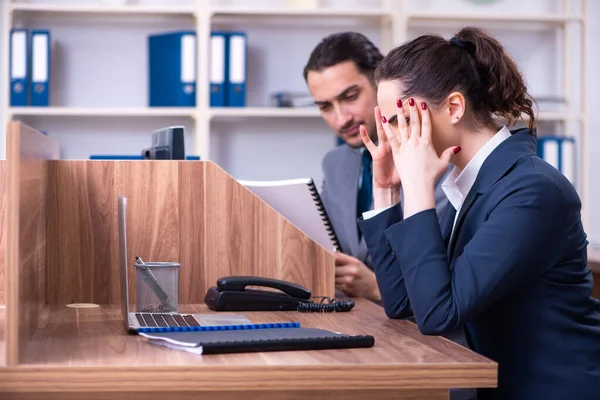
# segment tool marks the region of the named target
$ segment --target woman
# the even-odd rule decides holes
[[[434,35],[425,35],[392,50],[376,69],[379,107],[374,108],[379,131],[376,145],[361,127],[361,136],[373,159],[374,209],[358,221],[371,253],[386,313],[390,318],[414,317],[423,334],[444,334],[463,328],[471,349],[499,363],[498,388],[479,390],[478,399],[600,399],[600,302],[591,297],[592,276],[587,264],[587,242],[580,215],[581,202],[571,183],[559,172],[536,155],[535,114],[521,74],[500,43],[477,28],[465,28],[449,41]],[[434,182],[447,170],[450,161],[455,167],[442,184],[450,203],[438,222],[434,206]],[[524,114],[529,116],[529,127],[512,131],[496,122],[501,118],[511,125]],[[401,185],[405,197],[402,205],[397,195]]]

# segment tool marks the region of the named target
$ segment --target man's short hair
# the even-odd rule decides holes
[[[338,64],[345,61],[353,61],[360,71],[371,79],[376,68],[383,56],[375,45],[362,34],[357,32],[340,32],[328,36],[323,39],[312,52],[303,72],[305,81],[309,71],[319,71]]]

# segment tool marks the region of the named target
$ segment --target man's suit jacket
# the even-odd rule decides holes
[[[343,144],[328,152],[324,158],[322,165],[324,176],[323,185],[320,194],[327,212],[344,252],[360,260],[372,269],[372,263],[370,259],[367,247],[363,238],[359,239],[356,210],[357,206],[357,197],[359,178],[361,174],[362,156],[361,150]],[[440,214],[448,203],[447,199],[441,188],[441,183],[445,177],[445,174],[436,185],[435,193],[436,201],[436,208]]]
[[[485,161],[459,213],[453,235],[454,209],[449,204],[440,224],[434,210],[424,210],[404,220],[399,204],[369,219],[359,222],[377,271],[386,313],[393,318],[413,316],[424,334],[440,334],[464,325],[470,347],[477,352],[499,363],[499,388],[479,390],[479,399],[561,399],[600,400],[600,301],[591,297],[593,278],[587,263],[587,241],[580,217],[581,202],[571,183],[557,170],[536,155],[536,137],[527,128],[515,132],[495,149]]]

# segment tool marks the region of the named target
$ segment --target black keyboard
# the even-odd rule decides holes
[[[138,322],[141,327],[180,327],[201,326],[192,315],[166,314],[138,313],[134,313]]]

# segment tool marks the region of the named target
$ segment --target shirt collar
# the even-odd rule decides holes
[[[442,189],[449,201],[457,211],[459,210],[464,200],[474,184],[478,174],[484,162],[497,146],[512,135],[505,125],[479,150],[466,166],[460,174],[458,169],[454,168],[442,184]]]

